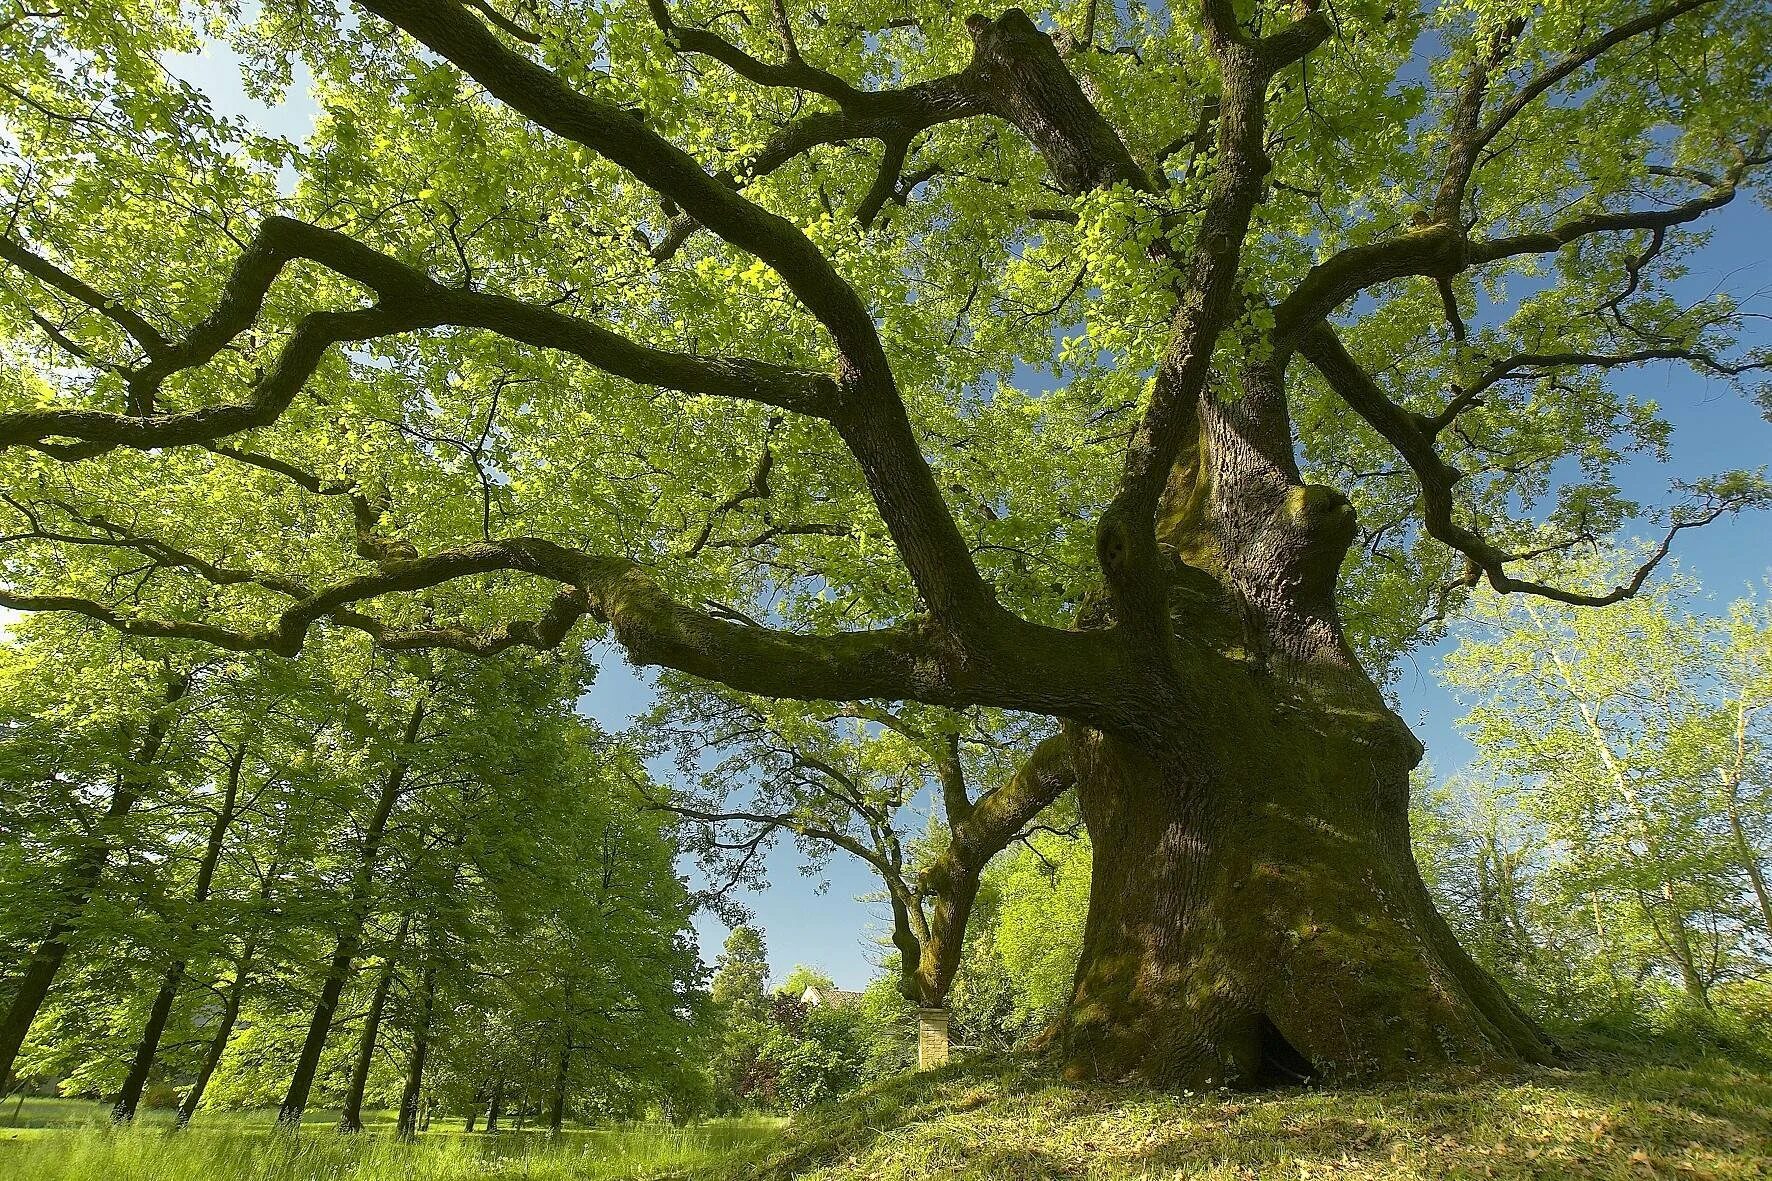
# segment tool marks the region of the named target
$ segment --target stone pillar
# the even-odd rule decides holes
[[[918,1012],[918,1070],[930,1070],[941,1066],[949,1060],[949,1015],[946,1009],[920,1008]]]

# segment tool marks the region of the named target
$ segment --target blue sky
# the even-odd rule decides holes
[[[775,850],[768,862],[769,889],[744,896],[767,935],[772,967],[779,977],[800,962],[825,968],[841,987],[857,988],[875,973],[884,910],[858,900],[878,886],[857,862],[836,855],[818,877],[807,877],[792,846]],[[1623,474],[1625,492],[1648,504],[1665,503],[1670,480],[1772,463],[1772,427],[1751,404],[1727,386],[1671,366],[1638,370],[1627,377],[1630,392],[1657,401],[1674,427],[1670,463],[1639,458]],[[1712,219],[1713,241],[1692,259],[1684,290],[1693,297],[1724,289],[1761,317],[1744,345],[1772,345],[1772,210],[1740,200]],[[1720,608],[1772,575],[1772,513],[1736,516],[1682,535],[1675,553],[1684,569],[1697,576]],[[315,109],[306,96],[307,77],[300,71],[285,103],[273,109],[248,99],[240,83],[237,59],[214,47],[202,55],[185,55],[168,61],[169,68],[208,93],[218,111],[246,116],[263,130],[301,141],[311,128]],[[1436,678],[1443,646],[1414,653],[1398,685],[1403,714],[1429,749],[1429,759],[1442,775],[1460,770],[1474,752],[1455,727],[1463,708]],[[650,676],[633,671],[613,649],[606,651],[600,676],[582,706],[613,731],[650,705]],[[704,915],[697,923],[704,957],[712,961],[727,933],[720,922]]]

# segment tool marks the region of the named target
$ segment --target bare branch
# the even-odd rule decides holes
[[[1753,490],[1713,495],[1695,509],[1675,517],[1658,546],[1629,579],[1600,595],[1575,592],[1509,574],[1507,564],[1542,554],[1506,554],[1475,531],[1454,521],[1453,489],[1465,475],[1442,459],[1433,443],[1434,421],[1418,416],[1392,402],[1347,351],[1330,327],[1319,325],[1306,334],[1300,348],[1333,390],[1399,452],[1414,472],[1423,490],[1423,523],[1429,535],[1465,555],[1470,563],[1467,585],[1484,576],[1497,592],[1531,594],[1569,605],[1603,606],[1635,596],[1668,553],[1677,535],[1761,502],[1761,495]]]

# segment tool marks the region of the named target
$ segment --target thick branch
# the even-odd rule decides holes
[[[142,317],[98,291],[82,280],[10,238],[0,235],[0,258],[110,320],[121,329],[151,358],[169,351],[171,346],[165,337]]]
[[[861,467],[895,543],[937,620],[950,625],[1002,614],[977,569],[912,430],[869,309],[824,255],[792,222],[760,207],[704,171],[694,158],[611,103],[573,90],[549,71],[506,47],[453,0],[363,0],[363,7],[379,14],[458,66],[509,107],[564,138],[593,149],[681,207],[682,211],[727,241],[765,261],[830,332],[843,358],[840,398],[833,421]]]
[[[484,655],[519,646],[554,648],[586,616],[607,625],[634,663],[669,667],[760,696],[826,700],[889,699],[955,706],[982,704],[1069,715],[1098,724],[1124,724],[1149,702],[1128,689],[1124,700],[1104,700],[1099,686],[1121,683],[1116,652],[1102,634],[1058,631],[1010,619],[989,637],[991,659],[961,666],[941,660],[937,638],[918,625],[848,633],[806,635],[735,621],[685,606],[666,594],[643,568],[624,558],[582,554],[544,539],[523,537],[464,545],[417,558],[383,560],[378,570],[314,590],[291,582],[275,588],[292,600],[267,627],[248,628],[149,616],[77,596],[23,594],[0,589],[0,606],[22,611],[57,611],[83,615],[127,634],[204,642],[233,651],[263,651],[289,657],[300,652],[311,628],[321,622],[356,629],[390,649],[444,648]],[[358,606],[386,595],[424,590],[466,577],[504,572],[527,574],[563,585],[543,616],[480,632],[448,627],[397,627],[364,613]],[[272,585],[260,576],[230,577],[228,581]],[[203,577],[200,563],[169,562]]]
[[[130,374],[130,385],[148,395],[174,373],[206,363],[255,322],[269,290],[284,267],[296,259],[313,260],[375,292],[379,303],[363,310],[314,313],[302,320],[249,400],[148,417],[91,410],[43,410],[0,414],[0,448],[67,438],[93,444],[85,453],[117,447],[147,448],[199,444],[274,423],[312,377],[326,351],[335,344],[439,326],[484,328],[534,346],[566,352],[618,377],[655,387],[752,400],[807,414],[828,415],[834,404],[835,384],[827,377],[745,358],[707,358],[650,348],[583,320],[512,298],[442,286],[415,268],[335,232],[287,218],[269,218],[238,262],[213,313],[149,364]]]
[[[1169,340],[1155,375],[1150,401],[1128,446],[1120,489],[1102,519],[1098,537],[1099,558],[1122,619],[1166,641],[1169,631],[1155,531],[1155,513],[1172,469],[1193,429],[1219,337],[1232,317],[1244,244],[1271,165],[1264,149],[1266,88],[1274,74],[1305,55],[1330,34],[1327,21],[1313,10],[1271,37],[1253,40],[1238,26],[1228,0],[1205,0],[1208,39],[1220,63],[1219,165],[1172,322]]]

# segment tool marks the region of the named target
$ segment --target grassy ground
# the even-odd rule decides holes
[[[1772,1179],[1772,1069],[1708,1058],[1662,1061],[1619,1052],[1587,1056],[1578,1069],[1537,1071],[1511,1078],[1443,1079],[1409,1088],[1178,1096],[1124,1088],[1067,1086],[1026,1060],[983,1060],[885,1082],[833,1106],[805,1113],[783,1130],[777,1121],[730,1121],[683,1129],[575,1130],[557,1138],[540,1135],[463,1136],[456,1121],[406,1146],[383,1134],[340,1138],[321,1112],[300,1138],[270,1134],[268,1115],[211,1116],[205,1125],[174,1136],[151,1121],[125,1132],[110,1132],[97,1105],[28,1101],[21,1128],[10,1128],[11,1104],[0,1110],[0,1177],[48,1181],[591,1181],[667,1177],[691,1181],[1100,1181],[1334,1178],[1350,1181],[1500,1178],[1715,1181]]]
[[[366,1135],[345,1137],[333,1131],[337,1113],[311,1112],[300,1137],[273,1133],[273,1112],[206,1115],[185,1132],[170,1134],[170,1113],[145,1112],[133,1129],[111,1130],[102,1105],[63,1100],[27,1100],[19,1110],[10,1102],[0,1108],[0,1177],[48,1181],[508,1181],[595,1181],[648,1178],[703,1167],[760,1138],[774,1135],[780,1120],[726,1120],[681,1129],[658,1125],[615,1129],[569,1129],[558,1138],[538,1133],[462,1134],[460,1122],[438,1123],[414,1145],[403,1144],[391,1138],[392,1114],[366,1114]]]
[[[904,1181],[927,1178],[961,1181],[1119,1181],[1123,1179],[1380,1178],[1390,1181],[1449,1178],[1772,1179],[1772,1073],[1712,1059],[1673,1064],[1610,1057],[1590,1060],[1579,1070],[1540,1071],[1510,1079],[1446,1080],[1409,1089],[1177,1096],[1127,1089],[1064,1086],[1022,1064],[985,1062],[948,1068],[933,1078],[894,1080],[838,1105],[801,1116],[784,1135],[688,1175],[723,1181]]]

